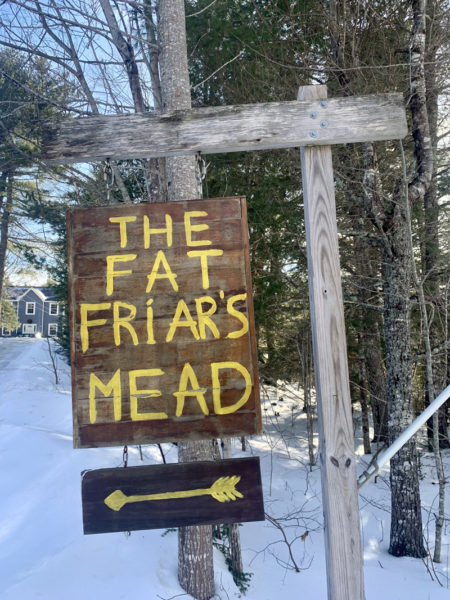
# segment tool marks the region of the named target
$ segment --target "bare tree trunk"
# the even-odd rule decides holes
[[[424,241],[425,253],[424,264],[428,297],[431,305],[437,307],[439,303],[440,276],[437,271],[439,243],[438,218],[439,210],[436,191],[432,178],[434,170],[434,156],[437,143],[437,96],[434,64],[425,72],[424,67],[425,55],[432,62],[437,55],[438,45],[426,45],[426,14],[427,4],[426,0],[413,0],[414,25],[411,54],[416,56],[412,82],[412,104],[411,108],[415,130],[416,158],[420,162],[419,171],[425,182],[425,189],[422,196],[425,210],[425,237]],[[411,221],[409,210],[409,195],[411,186],[407,187],[406,176],[406,166],[405,161],[403,166],[406,195],[406,205],[409,236],[409,246],[414,282],[417,290],[422,318],[422,324],[425,349],[426,395],[429,404],[437,394],[435,384],[439,371],[438,366],[433,364],[432,353],[432,342],[438,346],[439,338],[436,325],[428,312],[424,286],[418,275],[414,255]],[[441,410],[433,414],[432,425],[432,442],[439,487],[438,513],[436,517],[434,557],[434,562],[440,562],[445,506],[445,478],[440,450],[440,438],[439,415]],[[436,2],[429,0],[428,9],[431,13],[432,27],[436,24]],[[447,439],[446,425],[443,431]]]
[[[411,94],[410,109],[412,120],[412,133],[415,145],[415,155],[417,168],[416,175],[410,184],[408,192],[411,204],[424,199],[431,183],[434,169],[433,150],[428,115],[425,78],[426,24],[426,0],[410,0],[413,11],[413,26],[410,55],[411,65],[410,90]]]
[[[439,313],[442,308],[441,287],[441,275],[439,265],[440,248],[439,231],[439,221],[440,211],[436,181],[433,177],[427,191],[424,196],[424,239],[423,243],[424,281],[423,290],[428,304],[432,306],[433,312],[430,321],[430,343],[432,349],[441,345],[444,332],[438,317]],[[437,0],[427,0],[427,37],[426,56],[427,68],[425,72],[426,96],[426,102],[434,160],[437,152],[438,136],[438,105],[439,89],[437,81],[437,68],[436,61],[442,36],[446,35],[441,24],[442,10]],[[432,364],[432,370],[435,392],[446,387],[445,383],[446,375],[446,362],[445,357],[437,356]],[[439,437],[440,448],[450,448],[450,442],[447,431],[447,413],[450,403],[446,402],[438,411]],[[427,425],[429,445],[433,446],[433,426],[431,420]],[[430,387],[427,383],[426,390],[426,406],[435,398],[429,396],[428,391]]]
[[[306,412],[307,420],[307,427],[308,449],[310,471],[312,471],[312,467],[316,465],[316,459],[314,443],[314,411],[312,403],[311,393],[308,374],[303,380],[304,400],[304,404]]]
[[[6,183],[8,175],[8,171],[4,171],[3,170],[0,176],[0,213],[1,213],[4,200],[6,192]]]
[[[362,344],[361,335],[359,335],[358,340],[359,358],[358,356],[359,374],[359,384],[360,400],[362,419],[362,430],[363,440],[364,454],[371,454],[370,433],[369,425],[368,402],[368,392],[367,379],[365,369],[365,363],[362,351]]]
[[[397,203],[395,210],[395,222],[391,228],[390,241],[391,253],[386,253],[385,298],[385,335],[387,374],[386,389],[389,412],[389,443],[393,442],[411,423],[413,414],[411,376],[410,345],[409,294],[404,292],[410,288],[410,265],[406,232],[404,211],[400,211]],[[414,439],[408,442],[391,460],[390,478],[391,484],[391,504],[392,510],[390,543],[389,552],[395,556],[425,557],[426,553],[423,543],[421,510],[416,449]]]
[[[309,460],[310,471],[316,463],[316,460],[314,444],[314,411],[312,403],[311,392],[312,357],[311,340],[309,334],[308,334],[301,350],[297,338],[297,349],[301,363],[303,395],[304,401],[304,409],[306,413],[307,421],[307,433]]]
[[[429,188],[433,172],[433,153],[426,102],[425,73],[425,16],[426,0],[411,0],[413,19],[410,54],[411,66],[411,91],[410,108],[412,119],[412,130],[415,146],[416,175],[407,187],[407,202],[400,200],[400,192],[394,196],[387,221],[388,251],[386,257],[385,315],[387,380],[387,396],[389,408],[389,434],[391,443],[410,423],[412,416],[412,394],[410,366],[409,329],[409,297],[410,279],[409,203],[413,204],[422,201]],[[417,462],[414,441],[410,440],[391,461],[391,482],[392,504],[391,538],[389,551],[392,555],[422,557],[426,555],[423,542]]]
[[[389,250],[386,254],[385,319],[385,331],[387,375],[387,397],[389,408],[389,440],[391,444],[411,422],[413,410],[410,362],[409,299],[410,279],[410,266],[408,206],[398,198],[394,198],[395,204],[391,209],[388,234]],[[414,440],[410,440],[391,460],[391,483],[392,505],[391,534],[389,552],[396,556],[424,557],[426,553],[423,543],[422,524],[416,450]],[[423,199],[431,180],[433,164],[431,143],[426,106],[424,70],[425,35],[425,0],[412,0],[413,24],[411,47],[411,96],[410,107],[412,118],[417,168],[415,179],[408,185],[408,204]]]
[[[144,12],[146,32],[149,56],[148,62],[148,66],[150,77],[155,110],[157,114],[161,114],[163,105],[162,98],[161,83],[159,69],[159,47],[156,35],[157,29],[157,20],[151,0],[144,0]],[[157,161],[157,172],[159,176],[159,192],[161,201],[167,201],[166,162],[164,158],[151,159]]]
[[[209,525],[180,527],[178,531],[178,576],[180,584],[185,591],[198,600],[209,600],[214,594],[214,581],[212,535],[212,527]],[[191,462],[211,459],[210,443],[202,441],[178,443],[179,462]]]
[[[446,284],[444,296],[444,309],[443,313],[444,323],[444,365],[447,365],[446,369],[445,378],[445,382],[444,387],[447,387],[450,383],[450,371],[449,348],[450,341],[449,334],[449,321],[450,317],[449,313],[450,285],[450,279],[448,279]]]
[[[386,398],[386,390],[384,368],[384,362],[382,352],[379,326],[376,320],[369,318],[364,325],[366,338],[365,349],[365,368],[367,377],[370,401],[374,423],[374,432],[373,441],[377,444],[381,445],[387,442],[388,436],[387,424],[388,420],[388,412]]]
[[[183,0],[164,0],[159,5],[159,14],[158,25],[160,48],[160,71],[163,111],[188,108],[191,106],[189,77],[187,66],[187,59],[184,4]],[[212,530],[211,526],[196,526],[179,528],[179,551],[178,574],[180,583],[184,590],[198,600],[206,600],[214,596],[214,584]],[[166,161],[168,196],[169,201],[180,201],[201,197],[195,171],[195,157],[173,157]],[[211,457],[211,443],[206,441],[178,443],[179,462],[205,460]]]
[[[130,40],[126,40],[121,32],[109,0],[99,0],[111,34],[113,42],[123,61],[127,74],[131,93],[136,112],[143,113],[146,111],[139,73],[133,46]],[[143,159],[142,163],[144,172],[144,176],[147,188],[147,194],[150,201],[154,202],[163,201],[164,197],[164,192],[160,183],[157,159]]]
[[[239,523],[233,523],[229,525],[230,547],[230,553],[232,573],[235,583],[238,583],[240,577],[243,573],[243,568],[241,548],[239,527]]]
[[[241,547],[240,539],[239,524],[237,523],[233,523],[229,525],[229,532],[230,550],[231,568],[234,580],[236,584],[243,571],[243,567]],[[225,438],[223,441],[223,458],[228,459],[232,458],[231,438]]]
[[[1,214],[0,235],[0,299],[2,298],[3,292],[4,278],[6,266],[6,259],[10,216],[12,211],[13,195],[13,181],[14,177],[12,172],[6,175],[6,200],[3,206],[3,210]]]
[[[374,434],[373,441],[378,444],[384,444],[388,437],[387,425],[388,415],[386,399],[384,365],[380,332],[381,324],[379,315],[373,311],[366,312],[361,320],[364,344],[365,364],[374,424]],[[375,216],[374,206],[380,206],[383,196],[376,153],[373,144],[367,143],[362,145],[364,170],[363,183],[363,201],[366,211]],[[360,272],[365,274],[368,281],[375,280],[378,274],[374,272],[373,259],[374,248],[370,248],[365,244],[359,244],[357,251],[357,258],[361,266]],[[362,305],[369,303],[373,292],[368,285],[361,285],[358,291],[359,300]],[[382,223],[374,223],[378,230],[382,230]]]
[[[389,412],[389,442],[391,443],[408,427],[412,420],[412,394],[410,370],[409,329],[409,298],[403,291],[409,288],[409,266],[403,259],[401,264],[387,265],[390,272],[387,276],[385,306],[387,379],[386,383]],[[417,458],[414,440],[410,440],[391,460],[391,501],[392,505],[391,534],[389,552],[395,556],[407,556],[422,557],[426,555],[422,535],[422,520],[420,504]],[[391,335],[394,330],[396,335]]]
[[[165,0],[159,3],[160,74],[163,112],[178,109],[191,108],[189,75],[187,68],[187,59],[184,4],[179,0]],[[196,165],[194,156],[183,156],[166,159],[167,182],[169,201],[180,201],[190,198],[198,198],[202,197],[201,188],[196,177]],[[185,57],[180,57],[182,52]]]
[[[405,204],[408,226],[409,248],[412,267],[413,279],[418,293],[420,309],[422,315],[423,333],[425,348],[427,394],[431,401],[436,395],[434,386],[432,357],[430,335],[429,317],[426,305],[424,291],[422,283],[419,279],[415,262],[413,244],[411,224],[411,218],[409,208],[409,199],[406,192]],[[439,492],[438,513],[436,518],[434,555],[433,560],[440,563],[441,557],[442,534],[445,512],[445,485],[446,483],[440,450],[439,437],[439,410],[433,414],[433,448],[435,456],[435,462],[439,486]],[[406,165],[404,165],[404,171],[405,189],[407,193],[406,170]]]

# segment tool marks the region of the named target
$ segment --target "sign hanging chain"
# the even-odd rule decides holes
[[[128,464],[128,446],[126,445],[124,445],[123,452],[123,468],[127,468]],[[131,536],[131,532],[129,531],[124,531],[124,534],[126,538],[130,537]]]

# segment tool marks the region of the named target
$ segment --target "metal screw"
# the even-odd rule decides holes
[[[320,106],[323,108],[327,108],[328,106],[328,102],[324,100],[323,99],[320,103]]]
[[[310,132],[310,137],[315,138],[319,137],[318,136],[318,132],[315,130],[314,130]]]
[[[320,122],[320,126],[323,128],[327,127],[328,125],[328,121],[324,120]]]
[[[310,114],[310,118],[314,119],[317,118],[318,115],[317,112],[311,112]]]

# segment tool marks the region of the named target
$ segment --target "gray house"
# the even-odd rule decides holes
[[[61,312],[61,308],[53,289],[49,287],[8,287],[6,291],[7,296],[16,309],[20,327],[13,332],[9,333],[4,330],[0,330],[0,336],[33,336],[40,335],[44,337],[54,337],[58,335],[58,326]]]

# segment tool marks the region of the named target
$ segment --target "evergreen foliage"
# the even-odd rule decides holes
[[[0,330],[3,329],[6,333],[10,333],[15,331],[20,325],[15,308],[12,304],[6,297],[2,297],[0,304]]]
[[[245,595],[249,588],[251,583],[252,573],[239,571],[234,568],[231,556],[230,541],[230,526],[226,524],[222,524],[213,528],[213,544],[223,555],[229,571],[232,575],[234,581],[240,592]]]

